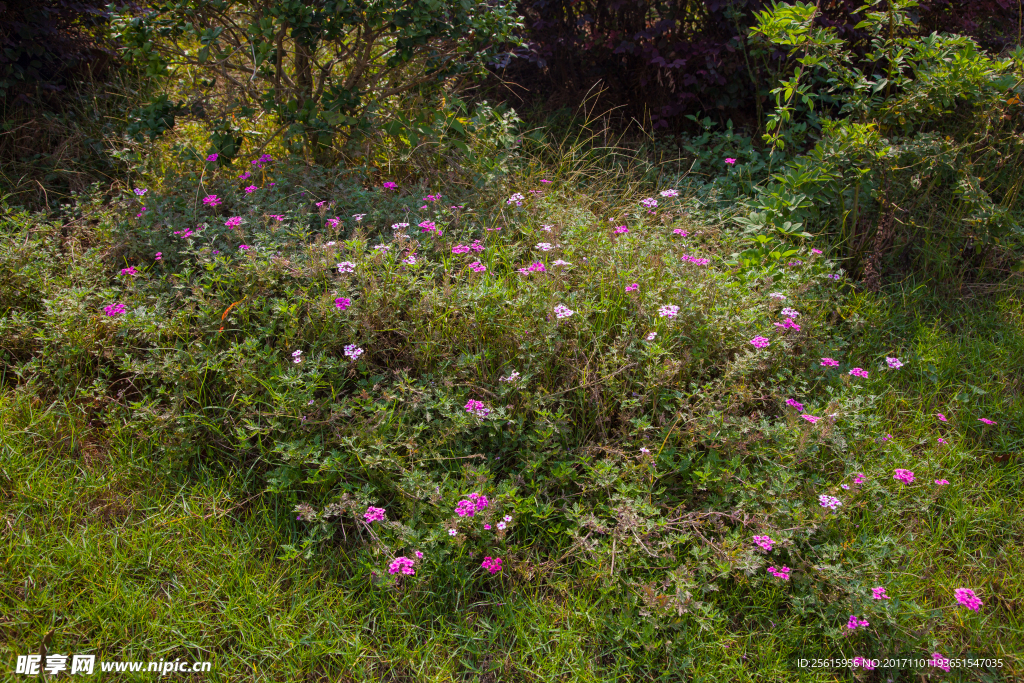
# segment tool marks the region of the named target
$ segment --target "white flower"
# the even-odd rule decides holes
[[[457,535],[457,530],[451,527],[448,531],[449,536],[453,537]]]
[[[350,273],[354,272],[355,265],[353,262],[345,261],[337,264],[338,272],[341,273]]]
[[[652,341],[656,338],[657,334],[656,332],[652,332],[647,335],[646,340],[648,341]]]
[[[521,376],[518,371],[513,371],[506,377],[499,378],[499,382],[513,382],[517,380]]]
[[[344,355],[354,360],[358,359],[359,356],[363,354],[364,350],[360,348],[353,344],[344,346]]]
[[[409,227],[409,223],[407,223],[401,222],[403,223],[398,223],[392,224],[391,228],[396,231],[402,230]]]
[[[366,215],[367,214],[356,214],[352,216],[353,218],[356,222],[360,222]]]
[[[536,248],[543,251],[547,251],[553,248],[550,243],[542,242],[535,245],[535,249]]]
[[[659,308],[659,313],[660,317],[674,318],[677,314],[679,310],[679,306],[675,305],[664,305]]]
[[[769,298],[775,299],[781,301],[785,300],[787,298],[785,295],[775,292],[777,293],[773,293],[769,294]]]
[[[551,264],[554,266],[568,266],[572,265],[572,264],[568,262],[561,259],[558,259]]]
[[[799,316],[799,312],[792,308],[786,307],[781,310],[781,315],[792,318]]]
[[[675,197],[679,195],[678,191],[674,189],[668,189],[660,192],[660,196],[668,198],[671,197]]]
[[[555,306],[554,311],[556,315],[559,319],[568,317],[573,315],[574,311],[562,304],[558,304],[560,305]]]

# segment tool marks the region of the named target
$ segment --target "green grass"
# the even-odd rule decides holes
[[[3,385],[0,401],[0,521],[5,579],[0,585],[0,657],[11,672],[17,655],[36,651],[50,630],[49,653],[94,653],[108,659],[213,661],[213,671],[190,680],[271,681],[830,681],[852,674],[795,667],[795,657],[946,654],[1002,657],[1003,669],[953,671],[945,680],[1014,681],[1024,670],[1020,572],[1024,523],[1020,507],[1024,358],[1024,291],[1013,286],[952,292],[909,280],[874,294],[824,279],[830,262],[738,272],[722,263],[738,239],[710,216],[663,205],[656,220],[636,213],[637,185],[568,164],[547,170],[554,186],[520,212],[503,207],[510,189],[443,187],[444,194],[476,211],[448,224],[440,248],[419,234],[422,270],[410,272],[368,250],[391,230],[322,234],[322,219],[288,188],[313,186],[338,200],[338,215],[366,210],[364,226],[387,225],[419,196],[396,198],[280,170],[277,195],[248,199],[224,180],[206,180],[247,223],[247,237],[217,232],[216,240],[247,239],[265,252],[221,260],[164,234],[195,219],[188,177],[151,192],[149,225],[133,220],[134,208],[93,206],[61,249],[54,246],[61,226],[25,214],[7,218],[1,262]],[[451,509],[472,490],[514,518],[506,535],[489,535]],[[800,336],[774,332],[770,291],[785,291],[800,314]],[[473,277],[448,247],[486,239],[487,276]],[[385,572],[391,557],[426,550],[415,577],[397,580]],[[345,239],[357,273],[341,278],[322,242]],[[521,277],[516,267],[557,256],[573,262],[573,269]],[[464,414],[467,398],[483,398],[501,419],[482,423]],[[955,605],[954,588],[973,587],[986,605],[976,614]],[[386,508],[389,522],[371,528],[358,522],[367,503]],[[812,427],[782,402],[795,397],[824,421]],[[768,558],[753,548],[752,535],[769,532],[779,545]],[[504,571],[492,577],[478,568],[483,554],[503,556]],[[816,502],[822,492],[842,497],[843,507],[829,515]],[[112,321],[97,311],[117,299],[131,312]],[[681,253],[713,256],[710,267],[678,265]],[[286,231],[259,222],[266,212],[289,213]],[[508,179],[511,190],[535,186],[540,170]],[[771,349],[754,353],[746,341],[758,333],[773,337]],[[792,582],[767,577],[768,564],[792,566]],[[844,633],[851,612],[869,618],[871,628]],[[117,274],[127,262],[148,270],[130,283]],[[823,372],[817,359],[828,354],[844,362],[841,371]],[[577,312],[562,322],[547,317],[559,301]],[[894,467],[916,472],[911,488],[892,480]],[[356,364],[340,352],[350,342],[368,349]],[[325,521],[324,506],[352,502],[343,514]],[[870,370],[869,380],[852,380],[845,371],[856,364]],[[515,388],[497,380],[514,368],[525,377]],[[656,316],[666,303],[681,305],[675,321]],[[629,214],[630,239],[608,237]],[[870,587],[885,585],[891,601],[870,601]],[[538,240],[562,244],[554,255],[533,249]],[[343,315],[332,304],[343,293],[355,301]],[[885,355],[903,359],[900,371],[883,370]],[[865,486],[841,489],[859,471]],[[298,368],[289,359],[296,347],[306,354]],[[157,247],[166,260],[150,268]]]

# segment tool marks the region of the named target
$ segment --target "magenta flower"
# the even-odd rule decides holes
[[[472,399],[470,399],[464,407],[465,407],[466,412],[471,413],[481,418],[485,418],[489,416],[491,412],[491,410],[485,406],[483,402]]]
[[[774,542],[769,536],[765,535],[753,535],[753,541],[760,547],[766,551],[771,551],[773,546]]]
[[[978,418],[980,419],[978,420],[987,425],[992,425],[997,424],[996,421],[988,419],[989,418]]]
[[[240,250],[245,251],[250,250],[251,246],[244,244],[240,244],[239,247]]]
[[[729,165],[733,165],[736,163],[737,159],[733,158],[725,158],[725,163]]]
[[[237,216],[231,217],[226,221],[224,225],[230,229],[240,226],[242,223],[242,217]]]
[[[673,233],[679,235],[683,237],[685,237],[688,235],[687,231],[680,228],[673,229]]]
[[[937,413],[936,415],[939,420],[944,422],[948,421],[945,415],[941,413]]]
[[[628,292],[637,291],[639,287],[638,283],[633,283],[627,286],[626,285],[625,291]]]
[[[762,336],[757,336],[749,341],[749,343],[759,349],[767,348],[770,344],[770,340]]]
[[[125,313],[126,309],[124,305],[120,302],[116,302],[107,306],[103,309],[105,314],[109,317],[114,317],[119,315]]]
[[[854,668],[860,667],[870,671],[876,669],[876,661],[869,658],[858,656],[853,659],[851,666]]]
[[[376,507],[369,506],[363,515],[366,522],[371,523],[384,520],[386,516],[385,509]]]
[[[831,358],[827,357],[823,357],[821,360],[820,365],[824,367],[837,367],[839,364],[839,362]]]
[[[861,473],[857,473],[854,480],[854,484],[858,485],[864,483],[862,482],[866,481],[866,477]]]
[[[976,595],[973,590],[965,588],[959,588],[955,590],[955,597],[958,603],[974,611],[978,611],[980,607],[984,604]]]
[[[898,369],[904,365],[898,358],[890,357],[886,357],[886,361],[889,368],[894,369]]]
[[[815,255],[820,255],[824,252],[822,250],[815,248],[811,248],[811,253]]]
[[[485,272],[488,268],[479,261],[475,261],[469,264],[469,268],[475,272]]]
[[[615,228],[614,231],[615,234],[627,234],[629,233],[629,229],[624,225]]]
[[[548,184],[552,183],[552,181],[547,179],[540,179],[540,181],[539,182],[543,184]]]
[[[667,198],[676,197],[680,194],[676,189],[668,189],[660,192],[660,196]]]
[[[947,442],[943,437],[942,439],[941,437],[937,439],[938,444],[944,445],[948,443]]]
[[[773,325],[785,331],[791,329],[798,332],[801,328],[792,318],[787,318],[781,323],[775,322]]]
[[[862,368],[856,367],[849,371],[849,375],[862,378],[868,378],[868,372]]]
[[[396,183],[391,181],[387,181],[383,183],[383,190],[397,190],[398,187]]]
[[[945,485],[949,485],[949,481],[945,479],[938,479],[933,481],[935,484],[940,486]]]
[[[344,347],[343,351],[344,355],[354,361],[358,359],[365,351],[353,344],[349,344]]]
[[[815,424],[823,418],[815,416],[808,414],[802,414],[799,416],[812,424]]]
[[[640,201],[640,203],[643,206],[649,209],[653,209],[653,208],[657,207],[658,203],[657,199],[651,198],[646,198]]]
[[[420,551],[416,550],[418,551],[415,551],[415,554],[418,559],[420,559],[424,557],[424,554]]]
[[[139,274],[137,270],[134,266],[130,266],[121,270],[120,273],[122,275],[135,276]]]
[[[155,255],[155,260],[158,261],[162,260],[162,252],[157,252]]]
[[[786,404],[800,411],[804,410],[803,404],[799,403],[794,399],[790,398],[786,400]]]
[[[476,511],[481,511],[489,506],[489,501],[485,495],[476,493],[472,493],[467,497],[474,502]]]
[[[204,198],[203,203],[211,208],[214,208],[223,202],[215,195],[209,195]]]
[[[787,581],[790,580],[790,575],[791,569],[787,566],[785,566],[778,568],[774,566],[768,566],[767,571],[776,578],[780,578]]]
[[[137,196],[141,196],[145,195],[148,191],[148,189],[135,188],[133,191]]]
[[[493,558],[487,555],[480,566],[488,571],[493,575],[500,572],[502,569],[501,563],[503,561],[499,558]]]
[[[459,244],[451,248],[452,253],[457,254],[462,254],[467,253],[471,250],[469,246]]]
[[[914,473],[912,471],[904,469],[896,469],[894,472],[893,478],[905,484],[909,485],[914,481],[915,477]]]
[[[213,154],[209,154],[206,158],[206,161],[211,162],[216,162],[219,156],[217,153],[211,153]]]
[[[414,564],[414,560],[403,556],[399,556],[389,565],[388,572],[393,575],[400,573],[406,575],[415,575]]]
[[[241,174],[240,174],[236,177],[241,180],[245,180],[251,177],[251,173],[248,171],[246,171]],[[321,204],[323,203],[318,203],[318,207]]]
[[[854,615],[850,615],[846,628],[850,630],[854,630],[860,627],[865,627],[869,625],[868,621],[860,619]]]
[[[688,262],[698,265],[704,266],[710,264],[710,259],[706,258],[695,257],[691,255],[685,255],[681,257],[681,261]]]
[[[560,319],[572,316],[574,312],[566,306],[562,304],[554,306],[554,310],[556,317]]]
[[[258,189],[256,185],[251,185],[244,188],[244,191],[248,194],[250,194],[254,192]]]
[[[338,297],[334,301],[336,308],[342,311],[346,310],[351,304],[351,299],[344,297]]]
[[[342,274],[354,272],[355,266],[354,262],[344,261],[337,264],[338,272]]]
[[[877,600],[889,599],[886,593],[886,589],[880,586],[872,588],[872,599]]]
[[[455,511],[460,517],[471,517],[475,515],[476,507],[472,501],[464,499],[460,501],[456,506]]]
[[[929,661],[929,665],[934,666],[946,672],[951,672],[950,660],[937,652],[933,652]]]

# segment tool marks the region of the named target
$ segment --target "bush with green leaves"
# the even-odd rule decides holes
[[[191,111],[200,110],[211,122],[211,148],[225,164],[240,151],[242,141],[250,134],[238,119],[257,115],[273,117],[276,134],[322,157],[339,136],[350,140],[393,118],[392,111],[399,98],[417,95],[424,110],[440,102],[442,93],[456,81],[480,73],[487,62],[515,41],[514,31],[521,23],[510,2],[428,0],[351,3],[343,1],[265,0],[255,3],[226,0],[183,0],[151,4],[143,9],[125,5],[116,16],[115,25],[126,55],[152,75],[181,80],[183,102],[156,101],[139,112],[138,133],[159,134],[187,102]]]

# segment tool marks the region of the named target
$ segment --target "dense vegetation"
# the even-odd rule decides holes
[[[77,129],[97,146],[76,158],[96,186],[37,171],[54,160],[42,151],[8,188],[0,221],[0,524],[7,581],[0,584],[0,650],[10,665],[27,652],[95,654],[105,660],[212,660],[214,670],[186,680],[448,681],[1017,680],[1024,670],[1021,602],[1024,315],[1022,220],[1024,53],[1006,30],[1007,4],[977,3],[972,25],[951,26],[946,3],[659,5],[642,15],[654,38],[703,26],[681,18],[700,5],[733,27],[703,38],[736,41],[760,62],[744,72],[721,72],[738,122],[721,122],[677,100],[684,133],[621,128],[590,110],[532,108],[524,122],[491,80],[510,57],[531,51],[554,11],[564,32],[584,3],[512,7],[497,2],[329,3],[187,0],[106,10],[103,24],[122,65],[65,93],[107,92]],[[642,5],[593,3],[598,22],[637,22]],[[581,75],[594,47],[549,38],[570,51],[566,68]],[[39,123],[21,108],[7,130]],[[823,668],[799,663],[827,656],[848,661]],[[55,103],[55,121],[81,105]]]

